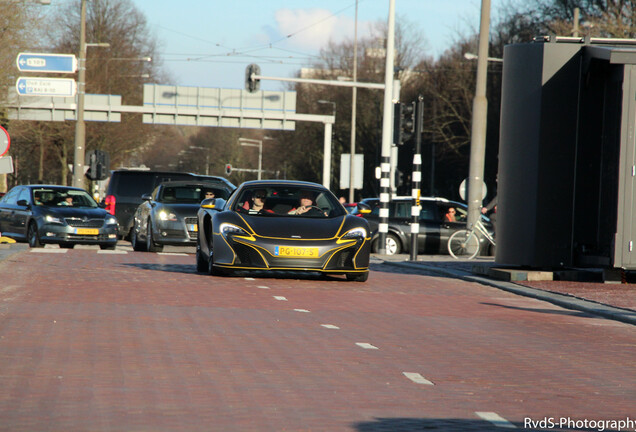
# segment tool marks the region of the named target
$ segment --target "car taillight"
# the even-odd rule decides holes
[[[107,210],[111,215],[115,215],[116,198],[112,195],[107,195],[104,200],[106,212]]]

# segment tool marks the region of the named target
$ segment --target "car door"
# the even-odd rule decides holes
[[[22,240],[26,239],[26,225],[27,212],[30,208],[28,198],[29,193],[27,188],[21,187],[15,187],[4,197],[0,209],[0,232],[5,236],[13,238],[17,240]]]
[[[440,234],[442,220],[438,212],[438,209],[435,202],[423,200],[420,202],[421,208],[419,218],[420,229],[418,239],[418,247],[420,253],[431,254],[436,254],[441,252],[446,249],[446,244],[442,242]]]
[[[32,214],[32,201],[30,188],[24,187],[21,190],[18,196],[16,208],[14,214],[13,222],[14,226],[14,232],[21,237],[26,239],[27,235],[27,224]]]
[[[0,234],[8,236],[12,234],[12,222],[13,214],[15,211],[17,200],[21,187],[13,187],[0,201]]]
[[[405,200],[396,200],[389,203],[389,231],[397,235],[404,247],[405,252],[410,250],[411,210],[412,202]]]

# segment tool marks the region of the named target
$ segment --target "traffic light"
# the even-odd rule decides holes
[[[92,150],[86,153],[86,159],[85,163],[89,167],[86,173],[86,177],[92,180],[104,180],[108,177],[109,163],[109,156],[106,152],[99,150]]]
[[[413,136],[415,125],[415,102],[410,103],[398,103],[394,105],[394,145],[401,145],[408,141]]]
[[[231,164],[226,164],[225,169],[225,171],[226,175],[230,175],[231,174],[232,168]]]
[[[260,75],[260,67],[255,64],[251,64],[247,66],[245,74],[245,87],[248,92],[252,93],[260,89],[260,79],[253,78],[253,75]]]

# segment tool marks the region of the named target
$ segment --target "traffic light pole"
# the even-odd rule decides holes
[[[411,240],[410,261],[417,261],[418,245],[418,238],[420,229],[419,224],[421,184],[421,166],[422,162],[421,153],[421,141],[423,125],[423,117],[424,107],[423,98],[420,94],[415,110],[415,146],[413,159],[412,192],[413,203],[411,213],[412,213],[411,232]]]

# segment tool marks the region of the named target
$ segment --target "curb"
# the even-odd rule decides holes
[[[442,268],[434,266],[406,261],[383,261],[383,263],[400,267],[409,268],[419,268],[445,276],[457,278],[486,285],[519,295],[533,298],[544,301],[569,309],[587,313],[605,318],[622,322],[627,324],[636,325],[636,311],[616,307],[568,295],[550,292],[513,283],[494,280],[481,276],[477,276],[469,272],[461,270]]]
[[[28,249],[28,245],[24,243],[0,243],[0,262],[12,255],[26,250]]]

